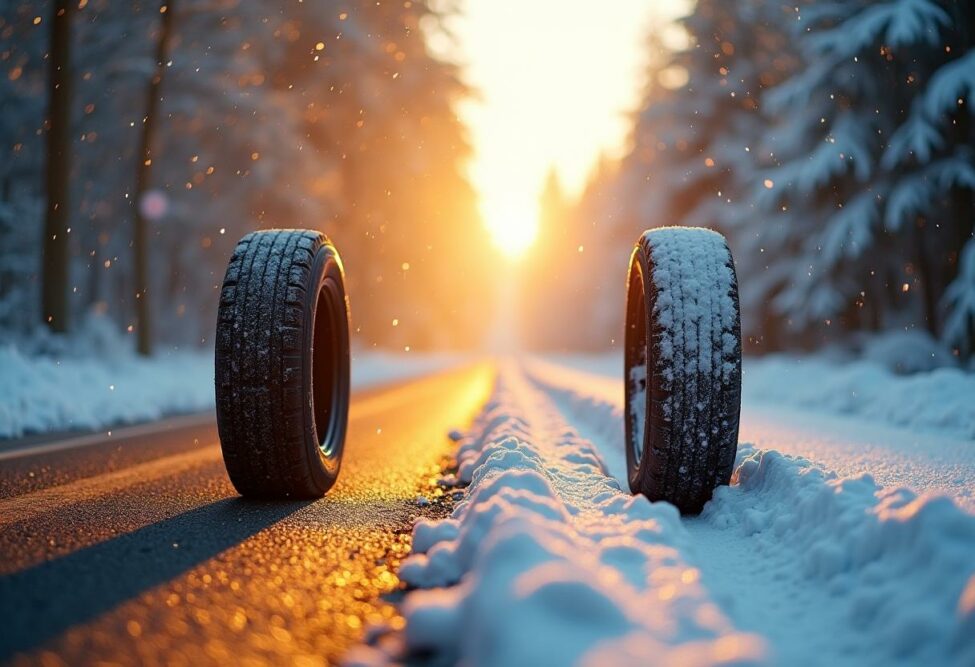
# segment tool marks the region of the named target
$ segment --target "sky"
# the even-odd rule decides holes
[[[511,256],[518,256],[533,240],[537,224],[538,197],[549,170],[554,166],[565,190],[572,196],[580,191],[601,153],[617,157],[623,152],[630,123],[628,113],[638,108],[646,61],[645,36],[652,30],[658,30],[685,12],[686,0],[608,0],[604,2],[583,2],[579,0],[463,0],[460,14],[447,25],[457,39],[441,51],[464,66],[465,80],[475,88],[479,98],[465,102],[459,111],[470,130],[475,154],[468,171],[480,197],[481,213],[496,243]]]

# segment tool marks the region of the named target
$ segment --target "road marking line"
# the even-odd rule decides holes
[[[0,527],[27,520],[72,504],[96,499],[135,484],[167,476],[173,476],[211,462],[223,460],[219,446],[208,446],[201,449],[157,459],[115,471],[39,490],[0,501]],[[429,376],[352,404],[350,411],[350,421],[357,421],[370,418],[408,402],[413,402],[442,389],[443,377]],[[37,453],[38,448],[49,447],[46,452],[93,444],[86,441],[105,442],[105,434],[94,434],[56,443],[6,453],[1,458],[15,458],[11,454],[28,455],[24,452]],[[129,429],[124,437],[129,438],[143,434],[163,433],[177,427],[170,425],[164,428],[149,424]],[[485,374],[492,374],[486,365],[477,365],[465,370],[467,378],[475,377],[486,382]],[[206,419],[197,415],[185,418],[186,423],[178,426],[190,425],[196,421],[205,423]]]
[[[122,427],[52,442],[41,443],[0,452],[0,461],[26,457],[69,449],[83,448],[116,440],[120,442],[133,438],[163,434],[173,430],[215,424],[214,414],[207,413],[168,418],[161,422],[154,422],[133,426]],[[110,431],[113,435],[107,436]]]
[[[39,490],[0,501],[0,527],[27,520],[72,504],[95,499],[138,483],[178,474],[209,463],[221,460],[221,450],[214,445],[205,448],[163,458],[93,477],[85,478],[62,485]]]

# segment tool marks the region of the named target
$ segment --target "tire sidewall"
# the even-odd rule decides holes
[[[350,344],[348,300],[345,289],[344,271],[338,253],[332,244],[326,241],[318,249],[314,258],[304,311],[305,321],[303,347],[302,385],[304,418],[303,417],[305,449],[314,483],[324,493],[334,484],[340,471],[347,427],[350,396]],[[329,297],[323,305],[332,309],[338,325],[329,335],[338,336],[338,361],[334,389],[335,393],[330,411],[334,410],[338,412],[331,435],[332,445],[331,453],[327,456],[320,445],[319,429],[327,426],[316,424],[314,405],[314,377],[315,323],[318,316],[328,317],[328,313],[319,313],[319,294],[324,290]]]

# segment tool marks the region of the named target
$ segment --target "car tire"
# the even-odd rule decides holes
[[[734,262],[723,235],[706,229],[677,227],[654,229],[643,233],[632,252],[628,280],[625,334],[625,425],[628,480],[632,492],[646,495],[650,500],[671,502],[684,514],[699,513],[718,485],[729,483],[736,455],[740,413],[741,383],[741,345],[739,297]]]
[[[268,230],[247,234],[238,244],[230,260],[220,293],[215,349],[215,385],[217,422],[223,457],[231,482],[242,496],[275,499],[321,498],[335,482],[340,471],[348,418],[350,390],[350,349],[349,316],[343,267],[338,252],[323,233],[304,230]]]

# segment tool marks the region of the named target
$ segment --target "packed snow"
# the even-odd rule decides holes
[[[448,519],[416,525],[412,556],[401,566],[400,577],[412,588],[403,602],[405,655],[432,655],[445,662],[475,665],[548,664],[711,664],[733,662],[791,664],[974,664],[975,653],[975,518],[948,497],[882,484],[866,473],[845,476],[807,459],[741,443],[731,486],[720,488],[700,516],[681,519],[673,506],[626,493],[621,380],[536,361],[503,369],[494,396],[459,446],[458,476],[469,488]],[[373,648],[354,653],[351,662],[367,664],[405,657]],[[975,452],[968,448],[967,461],[975,467]]]
[[[13,438],[35,433],[92,430],[159,419],[165,416],[211,410],[214,404],[213,351],[208,349],[185,350],[166,349],[148,358],[137,356],[131,348],[131,342],[97,326],[89,329],[83,340],[63,341],[40,331],[37,340],[0,342],[0,439]],[[419,354],[370,350],[353,352],[352,386],[359,389],[437,371],[460,362],[464,357],[451,354]]]

